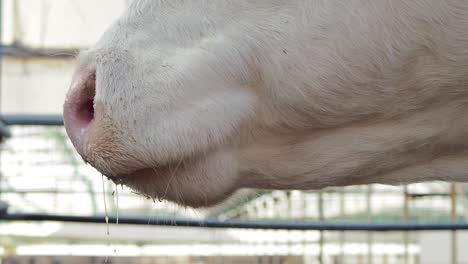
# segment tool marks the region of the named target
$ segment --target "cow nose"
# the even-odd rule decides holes
[[[85,159],[89,130],[94,120],[95,112],[94,102],[96,85],[96,72],[93,70],[76,74],[72,81],[72,83],[65,100],[63,112],[65,129],[72,143],[80,155]]]

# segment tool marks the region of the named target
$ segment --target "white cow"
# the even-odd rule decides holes
[[[468,0],[193,0],[135,0],[129,9],[108,30],[94,47],[82,53],[64,108],[65,127],[79,154],[95,168],[111,179],[152,197],[166,199],[194,207],[208,206],[218,203],[240,188],[287,189],[315,189],[331,186],[377,183],[396,184],[434,180],[468,181]]]

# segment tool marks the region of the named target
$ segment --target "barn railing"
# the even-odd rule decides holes
[[[118,217],[119,224],[163,226],[192,227],[217,228],[250,229],[275,230],[297,230],[336,231],[370,231],[383,232],[406,231],[429,231],[468,230],[468,222],[448,223],[366,223],[351,223],[302,222],[282,221],[241,221],[231,220],[227,221],[213,220],[194,220],[188,219],[158,218]],[[77,216],[61,215],[39,214],[11,214],[5,213],[0,215],[0,221],[52,221],[82,223],[99,223],[106,224],[106,216]],[[117,218],[113,217],[108,217],[110,225],[116,223]]]
[[[39,126],[63,126],[63,117],[59,115],[2,115],[0,118],[1,121],[7,125],[18,125]]]

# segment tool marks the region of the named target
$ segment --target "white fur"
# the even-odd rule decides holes
[[[468,181],[468,0],[242,0],[236,1],[214,0],[135,0],[129,9],[103,36],[96,46],[83,53],[79,60],[78,76],[83,67],[96,69],[96,102],[101,103],[116,143],[103,154],[90,141],[88,161],[111,178],[153,197],[161,197],[192,206],[205,206],[219,202],[239,188],[309,189],[366,183],[384,183],[395,184],[433,180]],[[91,134],[92,138],[99,139],[99,134]]]

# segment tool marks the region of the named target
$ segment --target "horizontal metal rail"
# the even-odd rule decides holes
[[[6,125],[21,125],[42,126],[63,126],[63,117],[58,115],[2,115],[0,118]]]
[[[432,230],[436,231],[457,230],[468,230],[468,223],[464,222],[454,223],[376,223],[369,224],[364,223],[320,223],[294,222],[238,221],[200,220],[178,219],[124,217],[119,217],[119,224],[143,225],[162,226],[193,227],[216,228],[251,229],[274,230],[293,230],[342,231],[369,231],[384,232],[407,231],[425,231]],[[64,222],[87,223],[105,223],[105,216],[77,216],[59,215],[37,214],[0,214],[0,221],[53,221]],[[109,217],[109,223],[116,223],[116,217]]]
[[[0,56],[13,58],[34,59],[45,58],[50,59],[74,59],[80,49],[80,48],[53,49],[49,48],[32,48],[21,45],[15,44],[17,45],[0,45]]]

